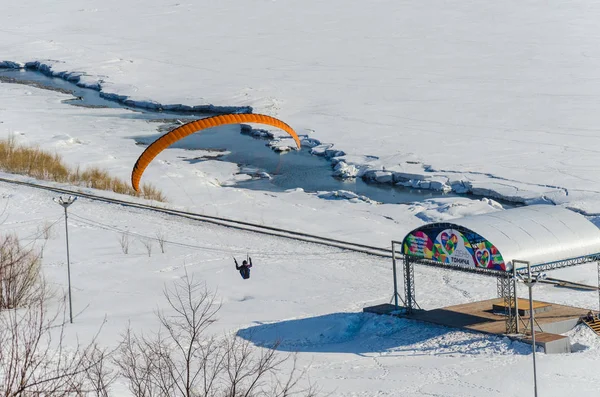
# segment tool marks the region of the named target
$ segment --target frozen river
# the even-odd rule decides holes
[[[266,139],[251,136],[244,134],[240,125],[229,125],[199,132],[176,143],[173,147],[191,150],[208,150],[212,153],[210,158],[238,164],[241,172],[253,176],[251,180],[236,183],[236,187],[256,190],[277,191],[300,188],[307,192],[333,191],[346,190],[379,202],[393,204],[420,201],[428,198],[450,196],[454,195],[430,190],[413,189],[386,184],[368,183],[361,178],[343,179],[334,177],[331,162],[326,158],[312,154],[310,148],[303,147],[300,151],[277,153],[268,146]],[[148,144],[179,123],[211,115],[205,112],[179,112],[145,109],[102,97],[99,91],[82,87],[61,78],[47,76],[39,71],[0,69],[0,81],[6,83],[20,83],[71,94],[76,98],[64,101],[65,105],[104,108],[119,108],[131,111],[117,117],[146,120],[157,124],[157,134],[149,136],[132,136],[132,141],[138,144]],[[199,157],[189,162],[203,161],[207,158]]]

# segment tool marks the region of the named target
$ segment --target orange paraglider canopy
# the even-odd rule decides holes
[[[258,114],[227,114],[201,119],[187,123],[167,133],[148,146],[138,159],[133,167],[131,179],[133,188],[139,192],[139,185],[143,172],[149,164],[160,152],[179,140],[200,130],[228,124],[251,123],[259,123],[273,126],[287,132],[295,141],[299,149],[301,146],[300,139],[294,130],[288,125],[282,121],[270,116]]]

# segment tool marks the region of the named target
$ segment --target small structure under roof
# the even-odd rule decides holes
[[[581,215],[565,208],[551,205],[533,205],[456,219],[446,222],[426,224],[408,233],[402,241],[392,241],[395,303],[397,308],[399,296],[397,288],[396,267],[397,254],[401,251],[403,260],[404,292],[404,306],[409,314],[419,306],[415,300],[414,263],[498,277],[498,296],[504,299],[506,310],[506,328],[508,334],[518,329],[516,315],[516,275],[520,273],[537,272],[565,267],[600,260],[600,229]],[[600,281],[600,262],[598,269]]]
[[[403,240],[402,251],[404,255],[445,263],[452,267],[461,266],[500,271],[513,271],[513,260],[529,262],[532,267],[600,254],[600,230],[582,215],[561,207],[550,205],[533,205],[456,219],[446,223],[433,223],[422,226],[409,233]],[[518,264],[516,270],[522,269],[524,265]]]

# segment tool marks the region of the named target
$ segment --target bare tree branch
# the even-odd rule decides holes
[[[22,309],[11,309],[0,311],[0,395],[5,397],[30,396],[77,396],[95,390],[97,396],[107,396],[108,377],[100,376],[100,372],[106,374],[104,363],[108,353],[97,346],[95,342],[98,335],[94,336],[89,344],[85,345],[78,343],[67,349],[64,343],[65,339],[66,315],[64,298],[56,312],[49,312],[47,308],[50,295],[42,279],[37,298],[31,301],[27,307]],[[96,378],[88,377],[96,370]]]
[[[159,244],[160,250],[161,248],[161,253],[165,253],[165,249],[166,237],[165,232],[161,230],[156,232],[156,238]]]
[[[152,239],[146,238],[142,239],[141,238],[141,242],[143,246],[144,246],[149,257],[151,257],[153,243]]]
[[[129,250],[130,242],[130,235],[128,231],[126,231],[121,234],[120,240],[119,238],[119,243],[124,254],[128,254]]]
[[[115,359],[120,375],[128,380],[130,390],[135,397],[174,396],[191,397],[283,397],[299,395],[313,397],[316,393],[312,386],[300,388],[305,371],[297,371],[295,358],[293,368],[288,377],[281,379],[279,373],[283,365],[292,356],[276,354],[277,343],[266,349],[257,348],[248,341],[229,334],[219,338],[209,333],[208,328],[215,322],[220,306],[216,301],[216,295],[208,291],[205,286],[187,274],[169,288],[164,288],[164,295],[168,305],[167,309],[156,312],[162,328],[152,337],[138,336],[129,328],[124,335],[119,354]]]
[[[16,235],[9,235],[5,236],[0,236],[0,309],[11,309],[27,305],[30,300],[34,300],[39,292],[37,288],[40,275],[40,268],[41,264],[40,257],[41,254],[31,247],[29,248],[22,247]]]

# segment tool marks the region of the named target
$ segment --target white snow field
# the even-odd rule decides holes
[[[26,0],[3,5],[0,21],[0,63],[38,61],[52,67],[52,71],[84,74],[83,80],[89,84],[101,83],[103,91],[137,100],[163,104],[252,106],[256,111],[281,117],[297,130],[347,153],[349,162],[368,163],[367,155],[376,156],[371,167],[431,177],[439,174],[444,184],[459,190],[491,191],[498,195],[526,200],[552,200],[592,213],[600,213],[598,189],[598,126],[600,117],[594,105],[600,91],[600,58],[596,52],[598,3],[586,0],[552,4],[516,1],[490,4],[471,1],[438,2],[427,4],[390,0],[367,2],[354,0],[310,1],[230,0],[197,2],[92,0],[49,2]],[[408,158],[418,165],[404,163]]]
[[[432,2],[329,0],[228,0],[193,2],[89,0],[84,2],[27,0],[3,3],[0,12],[0,65],[19,67],[29,62],[80,77],[80,84],[101,87],[103,93],[127,97],[145,106],[185,105],[252,106],[254,111],[279,117],[306,136],[344,152],[343,162],[357,166],[356,172],[377,171],[382,182],[393,174],[413,186],[467,191],[529,203],[550,201],[595,216],[600,215],[598,110],[596,104],[600,91],[600,58],[597,47],[599,4],[588,0],[550,4],[538,2]],[[389,301],[393,291],[390,260],[178,219],[163,215],[80,199],[69,210],[69,218],[75,322],[67,331],[84,339],[93,335],[106,318],[99,342],[114,346],[129,321],[135,329],[155,330],[154,310],[162,304],[162,286],[188,272],[216,291],[223,304],[214,332],[234,332],[260,346],[281,339],[281,353],[296,351],[311,380],[335,396],[524,396],[533,394],[530,346],[505,339],[361,313],[362,307]],[[237,165],[218,161],[186,162],[199,153],[169,148],[146,171],[141,182],[151,182],[165,192],[171,207],[265,224],[384,247],[424,223],[503,209],[490,199],[444,198],[403,205],[378,204],[349,200],[329,200],[297,190],[280,193],[246,190],[230,186],[239,178]],[[38,145],[61,155],[70,166],[99,166],[126,180],[142,149],[132,138],[156,133],[157,124],[125,117],[127,110],[78,108],[61,102],[71,96],[27,86],[1,83],[0,88],[0,139],[13,135],[18,143]],[[16,232],[23,240],[44,248],[43,271],[54,287],[66,288],[66,262],[62,210],[46,191],[0,183],[0,207],[7,206],[0,233]],[[537,355],[540,396],[563,396],[597,392],[600,379],[600,340],[583,327],[570,332],[575,352],[569,355]],[[426,309],[496,297],[495,279],[417,267],[417,302]],[[535,290],[535,299],[596,309],[598,294],[539,285]],[[553,272],[552,276],[590,284],[597,283],[596,263]],[[232,258],[248,254],[256,261],[250,280],[243,281],[234,269]],[[163,255],[155,241],[150,257],[141,241],[163,231],[169,242]],[[136,237],[127,256],[117,242],[126,230]],[[54,224],[52,237],[45,241],[38,230],[46,224]],[[126,385],[118,383],[115,395],[128,396]]]
[[[406,320],[361,313],[362,307],[388,301],[391,296],[391,265],[389,260],[283,239],[258,235],[133,209],[79,199],[69,209],[69,232],[75,321],[68,328],[68,338],[87,340],[105,322],[98,341],[106,346],[113,346],[129,322],[134,329],[149,332],[157,327],[154,311],[165,304],[161,292],[164,285],[183,275],[185,270],[216,292],[223,305],[213,332],[234,332],[260,346],[281,340],[281,353],[299,352],[299,365],[308,367],[310,380],[334,395],[447,396],[528,395],[531,383],[531,346],[504,338],[460,331]],[[0,233],[17,232],[25,243],[43,247],[44,271],[51,285],[59,289],[66,288],[66,265],[63,209],[51,200],[56,194],[30,188],[1,184],[0,189],[6,219],[0,226]],[[569,355],[538,355],[538,370],[543,396],[561,396],[595,391],[600,378],[596,369],[600,355],[600,339],[585,329],[575,329],[571,335],[576,352]],[[417,267],[418,301],[425,309],[495,297],[496,284],[492,278]],[[594,307],[597,294],[541,285],[535,292],[537,299]],[[232,256],[244,258],[248,253],[255,263],[250,280],[242,280],[233,267]],[[167,239],[166,252],[162,254],[155,240],[149,257],[143,243],[162,231]],[[125,231],[130,233],[131,245],[129,254],[122,253],[119,241]],[[117,395],[128,395],[126,384],[118,382],[114,389]],[[40,229],[48,224],[54,224],[49,239],[45,240]],[[595,269],[595,263],[581,267],[587,270]]]

